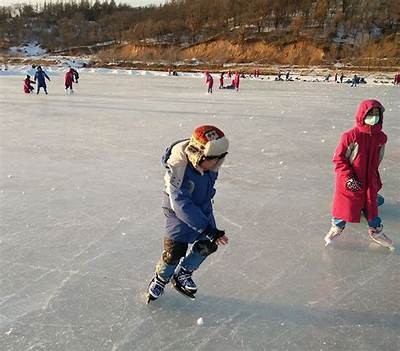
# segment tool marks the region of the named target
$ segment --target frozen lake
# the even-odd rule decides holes
[[[0,76],[0,157],[0,350],[69,350],[73,351],[190,350],[400,350],[400,88],[392,86],[362,86],[352,89],[347,85],[297,82],[275,82],[241,80],[241,92],[215,90],[214,95],[207,95],[204,81],[196,78],[83,73],[74,96],[65,95],[62,75],[52,75],[48,95],[23,94],[21,75]],[[159,301],[146,306],[144,294],[161,252],[164,220],[160,207],[164,173],[160,163],[161,154],[169,143],[189,136],[194,127],[205,123],[215,124],[225,132],[231,143],[230,153],[220,173],[215,201],[217,223],[230,237],[230,243],[211,256],[193,276],[199,287],[196,301],[190,301],[169,288]],[[348,225],[344,234],[332,246],[325,248],[323,238],[329,228],[333,180],[332,154],[342,132],[352,127],[357,104],[364,98],[377,98],[385,105],[384,129],[389,139],[381,169],[385,203],[380,209],[386,233],[394,240],[397,250],[392,252],[372,244],[368,238],[366,222]],[[205,325],[195,324],[201,316]]]

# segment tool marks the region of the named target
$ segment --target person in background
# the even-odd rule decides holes
[[[77,72],[72,68],[70,67],[68,71],[65,74],[65,90],[67,93],[69,88],[70,90],[70,92],[73,93],[73,84],[75,76],[74,71]]]
[[[31,93],[34,89],[34,87],[30,84],[35,84],[35,81],[32,81],[30,75],[27,75],[25,79],[24,78],[24,83],[23,88],[25,93]]]
[[[213,78],[211,74],[207,71],[206,72],[206,83],[208,87],[208,93],[212,93],[213,91],[212,92],[213,84]]]
[[[222,72],[220,76],[220,82],[219,89],[223,89],[224,87],[224,72]]]
[[[46,78],[49,82],[50,80],[50,78],[42,68],[41,66],[38,66],[35,75],[34,79],[37,84],[37,94],[39,94],[41,87],[44,90],[46,95],[48,94],[47,89],[46,82]]]

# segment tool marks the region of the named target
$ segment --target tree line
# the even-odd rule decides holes
[[[378,40],[392,36],[394,39],[399,32],[400,16],[400,1],[395,0],[171,0],[160,6],[133,7],[123,4],[116,4],[114,0],[103,1],[95,0],[60,0],[48,1],[41,5],[24,4],[0,7],[0,33],[4,44],[14,45],[29,41],[36,40],[52,51],[74,46],[92,45],[96,43],[110,41],[121,42],[162,43],[178,45],[189,45],[218,37],[239,42],[254,39],[260,39],[268,41],[278,41],[284,38],[293,41],[306,37],[316,40],[351,42],[351,45],[361,45],[364,41]]]

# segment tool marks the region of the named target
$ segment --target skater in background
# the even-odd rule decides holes
[[[73,93],[73,84],[75,81],[75,72],[76,72],[73,68],[69,68],[69,69],[65,74],[65,90],[67,93],[69,88],[70,90],[70,92]]]
[[[219,89],[223,89],[224,87],[224,72],[222,72],[220,76],[220,82]]]
[[[220,168],[227,154],[229,143],[223,132],[215,126],[203,125],[195,129],[190,139],[175,142],[167,149],[162,159],[163,164],[166,168],[164,197],[162,205],[166,219],[166,224],[164,242],[164,249],[155,270],[155,274],[148,287],[148,301],[157,299],[163,294],[165,285],[171,281],[178,291],[192,298],[197,291],[197,287],[191,276],[209,255],[215,252],[219,245],[224,245],[228,243],[228,238],[222,230],[217,229],[213,212],[212,200],[215,194],[214,186]],[[187,255],[188,245],[192,245]]]
[[[79,76],[79,74],[77,70],[71,67],[70,68],[71,72],[72,70],[73,78],[75,83],[78,84]]]
[[[34,87],[30,84],[35,84],[35,81],[31,81],[31,78],[28,74],[24,80],[24,84],[23,88],[25,93],[31,93],[34,89]]]
[[[35,75],[34,79],[37,84],[37,94],[39,94],[41,87],[44,90],[46,95],[48,94],[47,89],[45,78],[46,79],[49,81],[50,81],[50,79],[44,70],[42,70],[41,66],[38,66]]]
[[[329,72],[325,77],[325,81],[328,82],[329,82],[331,75]]]
[[[394,78],[394,82],[392,82],[396,85],[400,85],[400,73],[396,74]]]
[[[359,79],[357,75],[355,73],[352,79],[351,86],[352,87],[356,87],[359,81]]]
[[[340,76],[340,83],[343,83],[344,76],[343,72]]]
[[[211,74],[207,71],[206,72],[206,83],[208,87],[208,93],[212,93],[213,83],[213,78]]]
[[[232,84],[236,90],[237,91],[239,91],[240,79],[240,74],[237,70],[235,73],[235,74]]]
[[[368,231],[370,239],[383,246],[391,248],[394,242],[384,234],[381,219],[378,215],[378,206],[383,204],[384,199],[378,193],[382,186],[378,168],[384,154],[384,148],[388,138],[382,130],[384,108],[380,102],[371,98],[360,103],[356,114],[356,126],[342,134],[333,158],[335,166],[336,182],[332,208],[332,225],[325,239],[326,245],[339,236],[343,231],[347,222],[360,223],[361,212],[366,217],[369,227]]]

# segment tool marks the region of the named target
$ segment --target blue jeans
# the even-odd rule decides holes
[[[369,227],[374,228],[381,226],[381,219],[379,216],[375,216],[371,221],[368,221],[368,223]],[[339,218],[332,218],[332,224],[338,227],[343,228],[345,227],[346,223],[347,222]],[[384,197],[378,194],[377,197],[377,206],[381,206],[384,202]],[[366,218],[366,214],[365,210],[362,210],[363,213]]]
[[[197,270],[206,258],[212,253],[216,251],[216,244],[212,242],[203,235],[200,235],[187,254],[188,243],[178,242],[168,238],[164,238],[164,251],[156,267],[156,274],[163,280],[167,282],[171,279],[178,265],[190,271]]]

